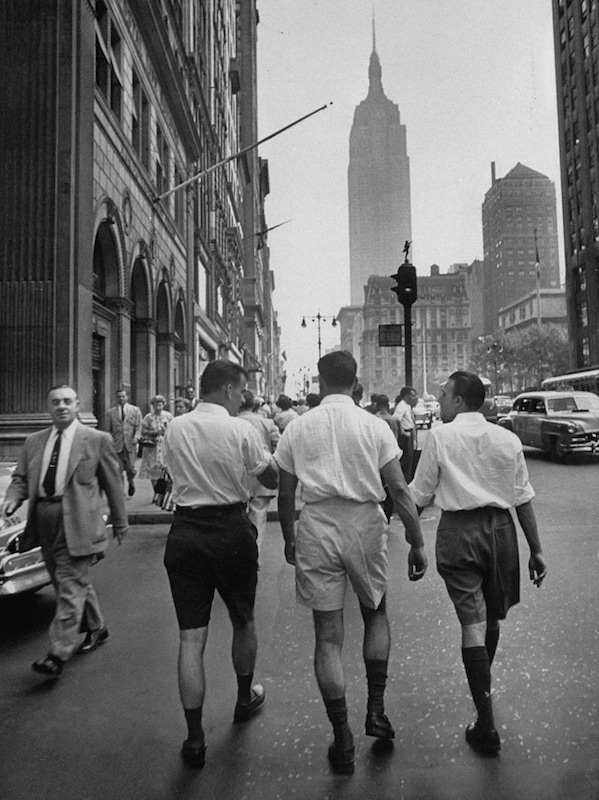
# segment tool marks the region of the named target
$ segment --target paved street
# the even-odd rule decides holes
[[[93,654],[76,657],[54,686],[39,680],[30,670],[30,663],[46,651],[46,630],[53,608],[52,590],[3,602],[0,614],[0,658],[2,681],[0,700],[0,796],[17,800],[70,800],[192,798],[251,800],[346,798],[466,800],[599,799],[598,688],[599,684],[597,487],[599,463],[580,456],[574,464],[559,465],[529,451],[528,461],[550,574],[541,591],[531,587],[524,570],[521,601],[504,624],[494,671],[495,713],[504,744],[499,759],[477,757],[463,742],[463,728],[474,714],[461,666],[458,625],[433,565],[422,583],[407,582],[402,527],[394,521],[389,599],[393,641],[387,709],[397,731],[394,750],[379,752],[363,734],[365,695],[358,609],[352,596],[347,602],[345,655],[351,720],[356,736],[356,774],[350,778],[332,775],[325,759],[329,728],[313,675],[311,616],[295,603],[292,570],[283,561],[279,525],[270,522],[263,550],[257,606],[260,648],[257,678],[265,684],[268,701],[263,714],[245,726],[232,726],[235,680],[229,657],[231,629],[220,601],[215,605],[207,652],[208,696],[205,711],[208,748],[206,768],[197,774],[183,765],[178,752],[185,731],[176,686],[177,630],[161,560],[168,527],[161,525],[135,526],[123,547],[112,545],[105,560],[98,565],[95,582],[110,629],[110,641]],[[435,520],[424,522],[429,559],[432,563]]]

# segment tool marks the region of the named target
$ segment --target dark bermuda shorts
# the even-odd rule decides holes
[[[445,582],[461,625],[484,622],[487,618],[504,619],[509,608],[520,601],[520,576],[518,546],[515,526],[510,511],[492,507],[485,507],[473,510],[453,512],[443,511],[437,532],[436,547],[437,570]]]
[[[215,589],[219,593],[226,605],[233,624],[245,624],[252,621],[257,581],[258,557],[255,528],[247,518],[244,503],[231,506],[215,506],[196,509],[176,507],[173,525],[169,533],[164,559],[180,630],[204,627],[208,625]]]

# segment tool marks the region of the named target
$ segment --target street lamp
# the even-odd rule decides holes
[[[498,355],[503,352],[503,346],[501,342],[497,342],[492,335],[487,335],[478,337],[478,341],[486,345],[487,349],[487,353],[493,353],[493,359],[495,379],[495,395],[499,395],[499,389],[498,385],[499,381],[499,368]]]
[[[411,307],[417,299],[417,280],[415,267],[410,263],[408,259],[411,242],[406,241],[404,247],[405,259],[395,275],[391,276],[397,285],[389,289],[396,294],[399,302],[404,308],[405,350],[405,382],[407,386],[412,386],[412,330]]]
[[[332,320],[332,327],[336,327],[337,321],[335,316],[324,316],[320,314],[320,311],[318,311],[317,315],[307,318],[309,322],[317,322],[318,330],[318,357],[320,361],[321,355],[321,322],[323,321]],[[302,319],[301,327],[306,328],[307,326],[306,317],[304,316]]]

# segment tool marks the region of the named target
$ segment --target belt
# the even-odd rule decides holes
[[[38,497],[36,501],[38,503],[57,503],[62,501],[62,496],[51,496],[49,497]]]
[[[243,502],[239,502],[232,504],[197,506],[196,507],[176,505],[176,511],[180,513],[189,513],[201,515],[226,514],[236,513],[247,508],[247,503]]]

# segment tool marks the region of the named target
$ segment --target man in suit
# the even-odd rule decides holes
[[[128,403],[128,394],[125,389],[121,388],[116,391],[117,405],[109,409],[107,413],[107,430],[112,436],[116,452],[122,464],[122,468],[126,473],[128,481],[128,495],[133,496],[135,492],[134,478],[136,473],[135,468],[136,451],[141,432],[142,413],[139,408]]]
[[[33,670],[48,677],[59,678],[65,663],[77,649],[79,653],[91,652],[108,639],[108,633],[89,574],[91,568],[107,547],[107,539],[102,491],[106,493],[112,517],[114,535],[120,543],[127,531],[127,519],[123,497],[120,465],[109,434],[82,426],[77,417],[80,403],[74,388],[64,385],[50,389],[48,395],[48,406],[53,425],[26,438],[0,513],[11,517],[25,499],[29,499],[28,517],[21,543],[21,552],[39,544],[57,594],[56,611],[49,630],[50,648],[47,655],[32,664]],[[86,632],[85,641],[78,647],[79,635]]]

